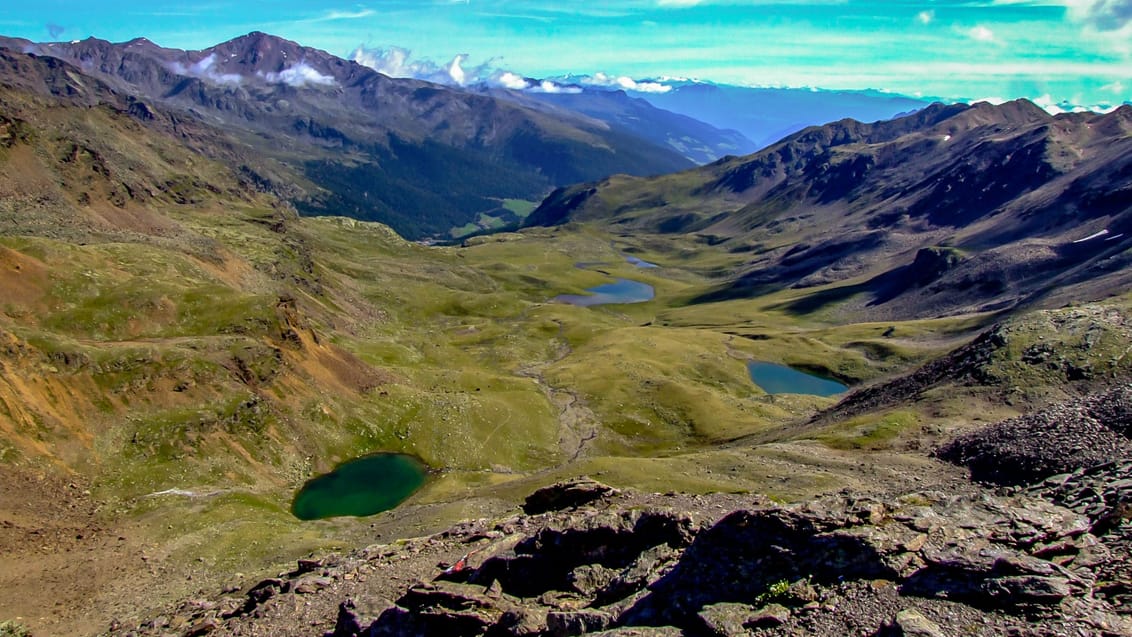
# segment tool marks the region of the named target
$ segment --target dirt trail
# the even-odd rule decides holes
[[[598,422],[595,415],[574,392],[565,389],[551,388],[542,383],[544,391],[553,404],[559,409],[559,421],[561,426],[559,444],[564,454],[569,455],[571,462],[578,460],[586,450],[587,444],[598,436]]]
[[[559,431],[559,447],[564,457],[569,458],[564,464],[572,463],[582,457],[589,442],[595,439],[599,432],[599,423],[597,417],[577,393],[565,388],[551,386],[544,377],[544,371],[550,366],[564,359],[572,353],[572,348],[564,340],[559,339],[557,348],[553,357],[546,361],[526,366],[516,371],[517,375],[535,380],[547,398],[558,409]]]

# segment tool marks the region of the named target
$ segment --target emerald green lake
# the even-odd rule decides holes
[[[415,457],[402,454],[383,453],[363,457],[343,463],[329,473],[309,480],[295,496],[291,511],[298,519],[311,520],[342,516],[368,516],[394,508],[423,486],[427,478],[428,468]]]
[[[770,394],[788,393],[814,395],[826,397],[842,393],[847,390],[847,386],[839,382],[799,371],[787,366],[764,362],[752,361],[748,363],[748,372],[753,382]]]

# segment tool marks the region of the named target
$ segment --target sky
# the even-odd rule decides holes
[[[920,2],[845,0],[612,0],[600,2],[529,0],[397,0],[358,2],[327,0],[146,0],[48,0],[8,1],[0,17],[0,34],[40,41],[73,40],[93,36],[117,42],[143,36],[166,48],[201,49],[258,29],[348,58],[369,59],[406,75],[454,69],[456,81],[470,81],[490,70],[537,78],[576,74],[642,79],[666,76],[686,77],[740,85],[872,89],[950,99],[1034,99],[1040,102],[1106,106],[1132,100],[1132,0],[941,0]]]

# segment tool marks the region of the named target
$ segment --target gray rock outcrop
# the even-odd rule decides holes
[[[1132,463],[1111,463],[1110,467],[1056,477],[1028,490],[996,495],[978,487],[912,492],[899,497],[840,494],[789,507],[735,495],[697,496],[607,492],[587,504],[541,514],[465,522],[443,534],[300,563],[299,568],[251,587],[242,602],[234,597],[175,611],[187,626],[205,626],[215,634],[296,634],[295,625],[323,625],[333,637],[372,635],[701,635],[1038,635],[1071,634],[1109,636],[1132,634],[1132,577],[1126,567],[1129,523],[1125,508],[1132,481]],[[167,628],[153,623],[135,634],[168,634]]]

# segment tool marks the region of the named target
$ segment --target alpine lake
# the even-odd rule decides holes
[[[748,371],[752,381],[769,394],[781,394],[785,393],[813,395],[827,397],[845,392],[849,388],[840,382],[803,372],[787,366],[767,362],[751,361],[748,365]]]
[[[343,516],[368,516],[395,508],[425,484],[429,475],[428,467],[418,459],[407,454],[379,453],[361,457],[338,465],[332,472],[310,479],[296,495],[292,504],[292,513],[301,520],[312,520]]]

